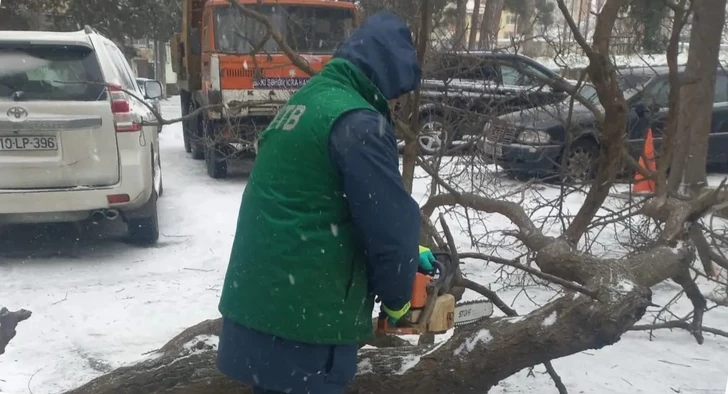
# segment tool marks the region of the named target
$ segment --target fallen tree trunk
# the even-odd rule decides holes
[[[632,292],[615,305],[602,304],[584,295],[572,294],[563,297],[524,317],[494,319],[481,326],[459,331],[446,343],[425,347],[404,347],[380,349],[361,350],[358,376],[348,393],[416,392],[421,393],[483,393],[503,379],[524,368],[588,349],[598,349],[617,342],[621,335],[640,318],[649,304],[649,290]],[[252,393],[248,388],[221,375],[215,368],[216,351],[213,347],[206,348],[201,341],[195,339],[156,358],[129,367],[123,367],[67,394],[89,394],[178,393],[183,394]]]
[[[6,308],[0,308],[0,355],[4,354],[6,348],[9,343],[16,335],[16,328],[19,323],[29,318],[33,314],[29,311],[22,309],[18,311],[11,312]]]
[[[360,394],[393,392],[442,393],[483,393],[505,378],[525,368],[589,349],[597,349],[616,343],[622,334],[641,318],[651,303],[651,287],[655,282],[668,279],[687,267],[694,256],[691,248],[682,243],[680,247],[659,246],[626,260],[599,260],[593,270],[577,270],[577,281],[598,292],[596,298],[572,291],[527,315],[511,318],[495,318],[476,326],[457,330],[450,340],[435,345],[369,349],[361,349],[358,376],[347,392]],[[182,394],[251,393],[250,389],[221,375],[215,365],[216,347],[202,337],[218,335],[219,323],[213,319],[186,330],[149,359],[134,365],[120,368],[66,394],[178,393]],[[552,240],[553,248],[543,248],[544,258],[539,264],[543,271],[550,263],[556,272],[573,263],[568,255],[573,252],[556,247],[564,241]]]

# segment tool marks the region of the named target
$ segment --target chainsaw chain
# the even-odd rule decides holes
[[[454,327],[465,327],[480,323],[493,316],[485,316],[478,319],[472,321],[461,323],[454,323]],[[456,309],[461,306],[479,303],[481,303],[485,300],[471,300],[469,301],[465,301],[457,303],[456,304]]]

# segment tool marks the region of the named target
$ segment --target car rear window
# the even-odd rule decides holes
[[[0,93],[0,100],[27,101],[94,101],[107,99],[103,77],[94,51],[90,48],[82,46],[14,44],[0,43]]]

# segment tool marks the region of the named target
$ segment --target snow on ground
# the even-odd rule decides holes
[[[116,221],[99,228],[77,232],[72,228],[55,226],[49,236],[47,229],[37,226],[15,228],[0,234],[0,305],[13,309],[24,308],[34,311],[31,319],[19,325],[18,334],[0,360],[0,393],[56,394],[79,385],[116,367],[139,360],[185,328],[202,320],[218,316],[217,305],[245,180],[241,176],[219,181],[208,178],[201,162],[191,160],[183,149],[181,128],[178,124],[166,127],[161,135],[165,195],[159,200],[162,237],[158,245],[151,248],[133,247],[122,242],[123,227]],[[658,331],[651,342],[647,333],[628,332],[618,344],[596,351],[585,352],[553,362],[571,393],[622,394],[642,393],[723,394],[726,385],[728,358],[728,341],[706,334],[705,345],[699,346],[686,331]],[[557,393],[541,365],[531,377],[525,370],[503,382],[491,393]],[[497,277],[495,269],[478,262],[467,262],[465,269],[468,276],[482,283],[494,283]],[[534,304],[515,290],[504,290],[500,295],[522,314],[534,308]],[[717,310],[707,313],[705,324],[724,329],[728,311]],[[675,292],[675,286],[666,284],[656,287],[655,303],[664,305]],[[176,99],[162,103],[165,117],[180,116]],[[489,230],[509,227],[508,222],[498,215],[489,215]],[[425,181],[418,181],[414,196],[421,200],[428,193]],[[545,303],[552,294],[531,291],[533,302]],[[567,201],[574,214],[582,197],[572,195]],[[458,243],[467,250],[468,239],[459,233]],[[558,188],[546,188],[541,194],[558,193]],[[681,302],[678,311],[685,312],[691,308]]]

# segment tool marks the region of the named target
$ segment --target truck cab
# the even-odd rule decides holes
[[[227,0],[185,0],[181,32],[173,38],[173,67],[178,76],[182,114],[187,118],[183,124],[185,147],[194,159],[205,160],[209,176],[216,178],[227,176],[227,162],[232,159],[242,159],[251,164],[255,156],[255,140],[294,92],[305,84],[311,76],[294,64],[285,51],[286,46],[316,72],[320,71],[336,50],[351,34],[357,23],[357,10],[353,1],[311,0],[238,0],[236,5]]]

